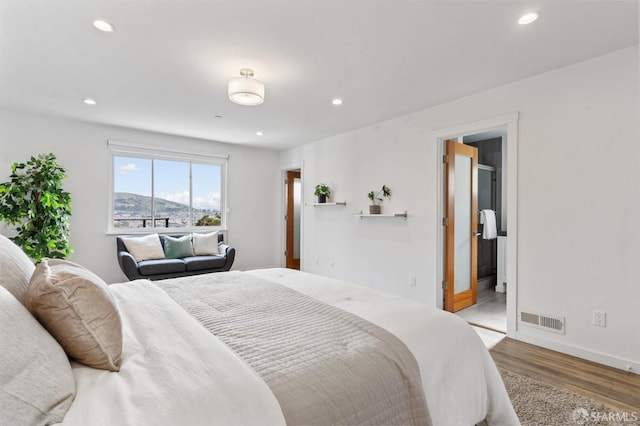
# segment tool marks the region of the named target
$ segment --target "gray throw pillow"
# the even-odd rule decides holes
[[[172,259],[188,257],[193,256],[194,254],[191,238],[191,235],[186,235],[182,237],[177,238],[163,235],[159,237],[163,240],[165,257]]]

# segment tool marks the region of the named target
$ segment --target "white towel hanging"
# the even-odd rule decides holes
[[[483,227],[482,238],[485,239],[493,239],[497,238],[497,230],[495,212],[489,209],[485,209],[480,211],[480,223],[484,225]]]

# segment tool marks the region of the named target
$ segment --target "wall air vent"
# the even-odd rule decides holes
[[[561,317],[546,315],[520,311],[519,320],[521,324],[527,325],[561,334],[565,334],[565,318]]]

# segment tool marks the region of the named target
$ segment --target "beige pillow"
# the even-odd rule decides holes
[[[193,233],[193,246],[195,255],[216,255],[220,254],[218,246],[218,231],[204,234]]]
[[[0,425],[36,425],[58,423],[62,421],[75,396],[75,383],[69,360],[61,347],[12,294],[6,289],[0,286]]]
[[[113,371],[119,371],[121,362],[122,348],[122,328],[120,316],[114,300],[106,283],[96,275],[81,266],[69,261],[54,259],[43,259],[36,269],[30,282],[26,300],[26,307],[61,345],[70,357],[81,363],[91,367]]]
[[[160,259],[166,258],[158,234],[156,233],[140,237],[124,237],[122,240],[130,254],[134,257],[137,262],[145,260]]]
[[[17,300],[24,305],[29,281],[35,269],[34,264],[20,248],[5,236],[0,235],[0,285],[5,287]]]

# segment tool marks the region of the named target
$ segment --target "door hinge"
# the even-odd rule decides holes
[[[447,155],[443,155],[443,163],[446,163],[444,164],[448,163],[448,157]]]
[[[287,256],[287,251],[284,251],[284,256]]]
[[[287,221],[287,215],[284,215],[284,220]]]
[[[444,226],[448,226],[449,223],[448,218],[443,218],[442,221],[442,225]]]
[[[447,289],[447,282],[448,281],[444,280],[442,282],[442,287],[443,291],[446,291]]]

